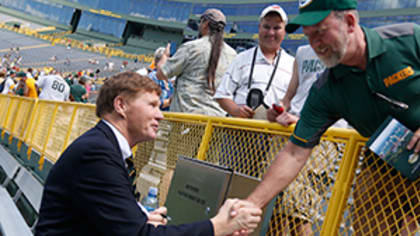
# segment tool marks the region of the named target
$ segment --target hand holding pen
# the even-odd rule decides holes
[[[148,219],[147,223],[153,224],[156,227],[160,225],[165,225],[172,219],[168,216],[167,215],[167,208],[165,207],[159,207],[159,208],[151,212],[149,212]]]

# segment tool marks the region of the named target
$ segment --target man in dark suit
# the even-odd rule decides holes
[[[256,226],[260,219],[261,211],[251,205],[244,204],[244,208],[239,209],[235,217],[228,216],[231,206],[240,200],[235,199],[227,200],[216,216],[209,220],[177,226],[166,226],[166,221],[160,214],[166,214],[166,208],[162,207],[151,213],[141,210],[141,204],[136,201],[128,174],[125,160],[131,156],[131,148],[140,142],[155,139],[159,123],[163,116],[159,109],[159,101],[160,90],[159,86],[149,79],[132,72],[124,72],[109,78],[102,87],[97,100],[96,115],[102,119],[97,125],[74,141],[64,152],[51,170],[46,182],[40,211],[40,215],[35,234],[37,236],[73,235],[77,236],[90,235],[131,236],[138,235],[168,235],[172,236],[181,235],[227,235],[238,229],[248,229],[250,233]]]

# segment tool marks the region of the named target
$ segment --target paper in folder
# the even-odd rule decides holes
[[[368,148],[386,162],[397,170],[404,176],[411,180],[416,180],[420,174],[420,161],[419,154],[407,149],[407,146],[413,135],[413,132],[393,117],[388,117],[380,127],[374,133],[367,143]]]

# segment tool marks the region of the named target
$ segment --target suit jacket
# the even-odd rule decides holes
[[[63,153],[51,170],[45,183],[39,219],[35,232],[35,236],[52,236],[59,235],[84,236],[107,235],[112,236],[159,235],[168,235],[173,236],[182,235],[195,236],[214,235],[212,224],[209,220],[176,226],[163,226],[155,227],[147,223],[147,217],[140,209],[137,204],[117,140],[113,132],[104,122],[100,121],[96,126],[75,140]]]

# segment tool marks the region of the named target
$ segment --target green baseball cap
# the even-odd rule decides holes
[[[320,22],[324,19],[330,14],[332,10],[343,10],[356,9],[357,5],[357,0],[299,0],[299,14],[288,23],[285,30],[289,33],[296,31],[300,26],[309,26],[314,25]]]
[[[17,77],[26,77],[26,73],[22,71],[21,71],[17,73],[16,76]]]

